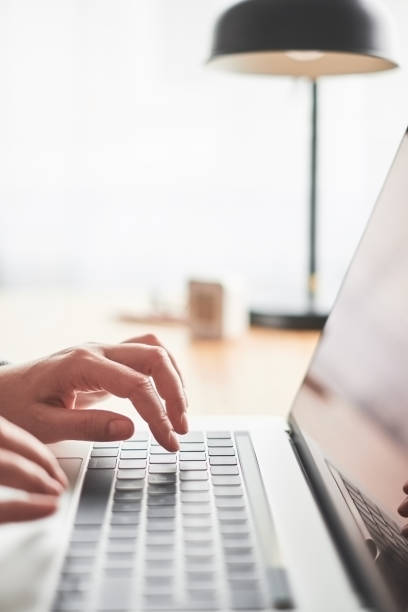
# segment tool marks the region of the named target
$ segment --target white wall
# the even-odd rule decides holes
[[[288,293],[301,295],[305,270],[309,100],[308,84],[302,81],[218,74],[204,67],[215,17],[229,3],[222,0],[10,0],[0,3],[0,276],[3,284],[23,286],[55,285],[172,288],[182,287],[187,276],[198,274],[240,273],[245,276],[254,297],[274,300]],[[320,248],[324,301],[331,301],[408,120],[408,83],[405,71],[381,75],[340,78],[321,83]],[[408,22],[408,8],[404,0],[387,0],[401,27],[404,60],[408,57],[404,24]]]

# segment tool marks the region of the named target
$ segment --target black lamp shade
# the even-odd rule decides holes
[[[234,71],[264,74],[301,75],[313,78],[325,75],[374,72],[389,69],[398,66],[393,23],[387,9],[376,0],[245,0],[227,10],[219,19],[215,28],[210,62],[220,67]]]

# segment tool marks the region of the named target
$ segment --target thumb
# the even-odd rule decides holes
[[[120,414],[110,411],[89,409],[85,410],[75,410],[45,405],[41,405],[41,423],[37,422],[35,428],[37,436],[45,443],[51,443],[63,440],[109,441],[128,439],[134,433],[134,426],[132,420]]]

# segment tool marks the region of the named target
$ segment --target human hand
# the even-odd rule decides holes
[[[136,409],[149,426],[156,440],[170,451],[178,450],[179,444],[174,432],[185,434],[188,429],[186,414],[187,403],[181,376],[173,358],[152,334],[115,345],[89,344],[64,350],[42,359],[26,364],[0,367],[0,414],[28,431],[46,443],[67,439],[105,441],[129,438],[133,432],[133,422],[129,419],[112,411],[80,409],[109,394],[130,399]]]
[[[67,485],[67,480],[65,475],[51,451],[36,438],[29,433],[0,417],[0,484],[9,487],[26,491],[28,494],[24,499],[0,500],[0,523],[19,521],[45,517],[56,510],[58,503],[58,497]]]

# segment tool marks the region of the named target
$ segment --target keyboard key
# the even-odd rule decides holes
[[[190,531],[184,532],[183,537],[185,543],[191,543],[195,545],[198,543],[204,543],[213,548],[213,535],[211,530],[208,530],[204,532],[194,531]],[[191,554],[191,548],[188,552]]]
[[[143,488],[144,484],[144,480],[142,479],[134,479],[130,480],[124,479],[120,479],[122,480],[117,480],[116,485],[116,491],[125,490],[138,490]]]
[[[135,490],[116,490],[114,496],[115,501],[139,502],[142,498],[144,492],[142,488]],[[141,484],[143,485],[143,481]]]
[[[107,544],[107,551],[108,555],[112,553],[134,553],[136,546],[137,539],[135,538],[125,539],[127,538],[109,538]]]
[[[109,533],[109,538],[121,539],[136,540],[138,533],[137,527],[133,525],[115,525],[117,524],[111,526]]]
[[[228,466],[211,466],[211,473],[215,475],[232,475],[239,474],[239,471],[237,466],[231,465],[232,466],[226,465]]]
[[[174,576],[146,576],[145,579],[145,584],[144,595],[155,594],[162,594],[167,590],[171,598],[174,587]]]
[[[220,534],[225,535],[231,534],[232,535],[236,535],[240,533],[242,534],[249,535],[249,526],[247,522],[243,522],[241,523],[236,523],[232,524],[226,523],[221,523],[220,528]]]
[[[207,472],[205,471],[181,471],[180,474],[180,480],[183,481],[199,481],[208,480],[209,476]]]
[[[163,532],[165,533],[159,532],[158,533],[152,532],[147,532],[146,537],[146,546],[152,546],[175,545],[175,535],[173,532],[169,533]]]
[[[150,433],[148,432],[138,432],[133,435],[130,439],[122,443],[124,444],[137,441],[137,442],[141,441],[146,442],[148,441],[150,437]]]
[[[142,460],[147,458],[147,450],[122,450],[120,456],[121,459],[137,459]]]
[[[177,458],[176,454],[161,454],[157,455],[151,455],[150,458],[150,464],[175,464],[177,460]]]
[[[256,568],[255,560],[254,556],[250,553],[245,555],[240,555],[233,553],[231,553],[224,551],[225,559],[228,567],[239,567],[244,565],[246,566],[251,564]]]
[[[161,495],[163,496],[156,495],[158,496],[153,496],[149,497],[147,502],[148,506],[175,506],[176,504],[176,496],[174,495]]]
[[[94,449],[91,454],[91,458],[102,457],[115,457],[118,455],[119,449],[117,448],[111,448],[113,447],[109,448]]]
[[[203,553],[186,553],[185,556],[186,566],[192,569],[199,571],[207,571],[214,567],[214,562],[215,558],[213,554]]]
[[[245,508],[245,501],[243,497],[216,497],[215,502],[217,508],[224,508],[228,509],[239,508]]]
[[[80,572],[91,572],[95,561],[95,557],[94,555],[87,557],[77,557],[68,555],[65,559],[63,571],[67,573]]]
[[[205,447],[204,443],[197,443],[187,442],[189,443],[182,442],[180,445],[180,451],[185,452],[183,451],[192,452],[203,452],[205,451]]]
[[[224,546],[237,547],[245,546],[250,547],[252,546],[252,542],[249,533],[242,533],[244,534],[239,533],[227,534],[222,534],[222,542]]]
[[[136,500],[128,501],[114,501],[112,510],[115,512],[140,512],[142,507],[141,503],[141,499]]]
[[[113,512],[111,518],[111,525],[138,525],[140,521],[140,512]]]
[[[208,440],[215,439],[230,439],[231,437],[231,433],[226,431],[212,431],[208,432],[207,433],[207,438]]]
[[[190,470],[207,470],[208,468],[206,461],[180,461],[179,466],[179,467],[181,471]]]
[[[236,465],[237,463],[237,458],[234,456],[210,456],[209,461],[211,466],[224,465]]]
[[[139,451],[147,450],[148,443],[147,442],[128,441],[126,441],[122,443],[122,449],[127,450],[141,450]]]
[[[181,481],[180,484],[180,489],[182,492],[187,491],[208,491],[209,489],[209,482],[207,481]]]
[[[241,479],[239,475],[213,475],[212,480],[213,485],[217,486],[218,485],[226,486],[235,485],[240,485],[241,483]]]
[[[129,553],[124,552],[120,553],[111,553],[104,561],[103,567],[105,571],[105,576],[110,573],[112,577],[114,576],[119,577],[122,575],[122,571],[125,570],[131,571],[134,565],[134,553]]]
[[[155,594],[145,594],[143,597],[143,608],[149,610],[149,609],[154,610],[168,610],[173,608],[173,598],[167,595]]]
[[[176,474],[169,473],[163,474],[164,473],[160,473],[158,474],[149,474],[148,480],[149,484],[165,484],[172,483],[176,482]]]
[[[174,571],[174,547],[173,542],[169,545],[147,547],[145,554],[145,563],[146,567],[145,571],[145,575],[149,575],[153,574],[157,575],[160,573],[167,575],[173,575]]]
[[[179,439],[180,443],[189,442],[196,442],[201,443],[199,442],[204,442],[204,436],[202,432],[188,432],[187,434],[181,435],[180,434]]]
[[[208,439],[207,444],[209,448],[212,447],[233,447],[233,443],[231,439]]]
[[[179,457],[180,461],[205,461],[206,457],[206,456],[205,452],[180,452]]]
[[[149,518],[147,525],[147,531],[167,532],[171,532],[175,530],[176,524],[174,518]]]
[[[174,455],[177,453],[172,453],[168,451],[168,450],[161,446],[151,446],[150,449],[150,453],[151,455],[155,454]]]
[[[119,464],[119,469],[142,469],[146,467],[146,460],[134,459],[120,459]]]
[[[133,584],[133,580],[128,577],[105,577],[102,584],[102,588],[97,606],[97,612],[117,612],[129,609]]]
[[[122,469],[122,468],[118,470],[117,476],[118,480],[128,479],[143,479],[145,476],[145,469]],[[141,463],[146,463],[145,461]]]
[[[240,485],[226,486],[220,486],[218,485],[214,487],[214,492],[215,496],[230,497],[242,497],[243,495],[243,490],[241,486]]]
[[[200,491],[196,492],[181,492],[181,503],[209,503],[210,499],[209,493],[205,491]]]
[[[76,525],[71,535],[71,542],[99,542],[100,536],[100,525],[94,526],[88,524],[84,525]]]
[[[203,571],[201,572],[196,570],[192,570],[187,567],[186,573],[187,581],[194,583],[208,583],[213,582],[216,578],[216,573],[213,571]]]
[[[147,489],[148,495],[175,494],[177,489],[176,488],[176,484],[175,482],[173,483],[150,484],[149,484]]]
[[[112,442],[95,442],[94,441],[92,449],[107,448],[119,448],[120,444],[120,442],[116,441]]]
[[[165,578],[174,579],[174,565],[168,562],[167,552],[165,552],[165,558],[161,557],[156,559],[150,559],[146,562],[145,569],[145,579],[149,578],[151,580],[153,578]],[[149,549],[148,553],[157,556],[160,554],[160,549],[157,547]],[[174,554],[174,549],[172,546],[166,548],[165,551],[170,550],[169,551],[170,554]]]
[[[89,573],[71,573],[62,573],[60,582],[58,587],[59,591],[78,592],[87,591],[90,587],[92,583],[92,575]]]
[[[183,528],[192,529],[208,529],[212,527],[212,519],[210,515],[206,516],[192,516],[186,515],[188,516],[183,516]]]
[[[209,601],[211,602],[215,602],[217,598],[217,593],[215,589],[194,588],[187,588],[188,595],[192,602],[201,604],[202,603],[204,604]]]
[[[84,524],[89,524],[93,525],[102,524],[104,518],[111,487],[113,479],[114,471],[110,469],[97,469],[95,470],[88,470],[84,479],[81,496],[75,521],[77,525]],[[95,459],[96,462],[101,459]]]
[[[152,474],[169,474],[174,473],[174,475],[177,471],[177,465],[175,464],[154,464],[150,463],[149,468],[149,473]]]
[[[221,522],[225,524],[230,523],[241,523],[247,521],[247,514],[245,510],[241,508],[237,509],[226,509],[218,508],[218,517]]]
[[[78,557],[82,556],[87,557],[91,556],[95,554],[98,543],[97,541],[79,542],[71,541],[69,546],[68,555],[74,557],[74,556]]]
[[[54,612],[77,612],[78,610],[82,610],[85,602],[86,594],[83,592],[65,592],[63,591],[58,593],[53,608]]]
[[[110,458],[112,457],[103,458],[105,457],[101,457],[99,458],[91,458],[88,464],[88,469],[114,469],[116,466],[116,457]]]
[[[237,610],[255,610],[264,608],[264,603],[261,596],[259,591],[255,590],[249,590],[239,589],[231,593],[231,605],[232,609]]]
[[[147,515],[148,519],[155,518],[171,518],[175,517],[175,506],[150,506],[147,510]]]
[[[234,448],[228,447],[210,447],[209,446],[208,451],[209,456],[234,456],[235,452]]]
[[[181,511],[183,515],[198,515],[203,516],[210,515],[211,511],[210,505],[208,503],[207,505],[203,504],[186,504],[182,506]]]

